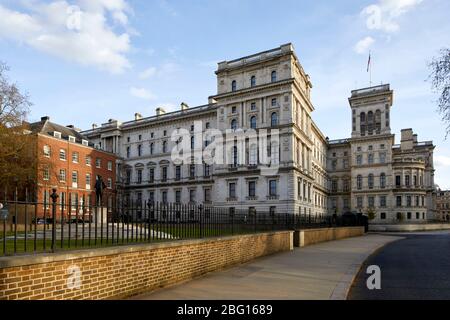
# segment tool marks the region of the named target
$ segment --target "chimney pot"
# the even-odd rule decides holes
[[[41,122],[49,121],[50,119],[50,117],[48,116],[43,116],[45,117],[41,117]]]

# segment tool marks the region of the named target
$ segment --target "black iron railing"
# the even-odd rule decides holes
[[[81,248],[180,240],[254,233],[268,231],[326,227],[341,225],[362,225],[358,219],[346,221],[328,216],[308,215],[295,215],[283,213],[253,211],[214,207],[209,205],[171,203],[143,202],[129,204],[125,202],[99,206],[71,199],[66,203],[57,198],[54,192],[49,202],[2,201],[3,209],[0,209],[0,256],[38,253]]]

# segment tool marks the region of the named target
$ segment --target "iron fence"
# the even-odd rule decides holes
[[[252,211],[192,204],[143,202],[139,205],[122,203],[100,206],[75,202],[63,203],[54,194],[50,203],[12,201],[2,202],[4,208],[0,208],[0,235],[1,245],[0,256],[37,253],[90,247],[111,246],[138,243],[148,243],[255,233],[267,231],[287,230],[345,225],[362,225],[360,219],[345,219],[327,216],[309,215],[294,215],[286,213]]]

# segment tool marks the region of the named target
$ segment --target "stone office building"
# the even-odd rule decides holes
[[[400,172],[402,185],[410,171],[410,183],[420,182],[421,188],[411,190],[411,194],[427,197],[428,189],[422,188],[432,181],[432,144],[419,144],[414,141],[415,137],[406,130],[402,136],[402,148],[394,146],[394,137],[390,134],[389,109],[392,103],[392,93],[388,85],[353,92],[350,100],[352,107],[354,127],[352,138],[339,141],[329,141],[311,118],[314,108],[310,98],[312,83],[300,63],[290,43],[277,48],[234,60],[219,62],[217,72],[217,94],[210,97],[207,105],[191,108],[183,102],[179,111],[167,113],[161,108],[156,109],[156,115],[144,118],[136,112],[134,120],[126,122],[111,120],[82,133],[102,149],[117,154],[121,159],[118,170],[118,181],[122,182],[121,189],[126,201],[151,201],[193,203],[209,203],[215,206],[246,210],[287,212],[292,214],[323,215],[366,208],[373,203],[364,203],[372,189],[363,195],[357,187],[357,180],[370,174],[380,176],[383,171],[390,188],[386,201],[393,201],[395,195],[404,193],[406,205],[409,189],[392,189],[392,178]],[[172,149],[177,148],[178,140],[171,139],[173,133],[183,128],[191,133],[191,149],[205,149],[211,141],[207,139],[199,142],[195,139],[195,132],[199,130],[203,132],[214,129],[224,133],[224,143],[235,141],[236,137],[225,135],[225,131],[235,131],[253,129],[259,134],[269,132],[267,151],[271,165],[276,164],[279,170],[265,175],[260,161],[262,147],[258,144],[254,145],[246,139],[241,152],[235,146],[227,144],[224,151],[233,160],[224,164],[210,164],[194,162],[174,163],[171,156]],[[353,155],[366,154],[369,146],[386,150],[383,166],[380,162],[358,166]],[[383,105],[383,109],[370,111],[372,104],[379,105],[378,98],[389,99]],[[392,206],[390,202],[384,215],[392,216]],[[393,160],[403,163],[404,156],[410,162],[394,166]],[[201,121],[201,129],[197,128],[196,121]],[[360,119],[362,113],[367,114],[367,118]],[[422,206],[420,212],[426,212],[426,208]],[[375,94],[375,102],[369,99]],[[278,139],[273,140],[276,131]],[[361,126],[368,120],[366,127]],[[361,206],[360,197],[364,198]]]

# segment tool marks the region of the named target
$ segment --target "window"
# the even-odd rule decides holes
[[[50,171],[48,167],[45,167],[43,170],[43,180],[47,181],[50,180]]]
[[[234,92],[235,92],[237,88],[236,82],[234,79],[231,84],[231,91]]]
[[[165,130],[164,129],[163,134],[164,137],[167,136],[167,130]]]
[[[162,151],[163,153],[167,153],[167,141],[164,141],[162,147]]]
[[[75,143],[76,141],[75,137],[71,136],[68,137],[69,142],[71,142]]]
[[[412,199],[411,196],[407,196],[406,198],[407,202],[407,207],[411,207],[412,203]]]
[[[72,174],[72,183],[78,183],[78,173],[77,171],[73,171]]]
[[[108,189],[112,189],[112,178],[108,178],[107,181],[107,187]]]
[[[127,137],[127,141],[129,144],[130,141],[130,137]]]
[[[181,181],[181,166],[176,166],[175,171],[175,180],[179,181],[180,179]]]
[[[343,191],[345,192],[349,192],[350,190],[350,186],[349,179],[344,179],[343,182]]]
[[[46,145],[43,148],[43,152],[45,157],[49,158],[51,155],[51,150],[50,146]]]
[[[277,100],[278,99],[275,98],[271,99],[271,105],[272,107],[276,107],[277,105]]]
[[[410,177],[411,176],[407,175],[405,177],[405,184],[408,188],[410,185]]]
[[[396,187],[400,187],[401,183],[401,176],[400,175],[396,175]]]
[[[131,182],[131,177],[132,173],[130,169],[127,169],[126,172],[126,184],[130,184]]]
[[[379,153],[379,159],[380,163],[385,163],[386,161],[386,153],[382,152],[383,153]]]
[[[86,176],[86,186],[90,186],[91,184],[91,174],[87,173]]]
[[[256,77],[254,76],[252,76],[250,80],[250,84],[252,88],[253,87],[256,86]]]
[[[374,185],[374,178],[373,174],[369,174],[368,179],[368,185],[369,189],[373,189]]]
[[[362,177],[363,176],[359,175],[357,177],[357,189],[360,190],[362,189]]]
[[[357,155],[356,162],[357,160],[357,165],[362,165],[362,155]]]
[[[384,212],[383,211],[380,215],[380,217],[382,220],[386,219],[386,213]]]
[[[373,208],[374,206],[374,202],[375,204],[374,198],[373,196],[369,196],[368,199],[368,204],[369,208]]]
[[[248,196],[251,197],[255,197],[256,195],[256,182],[254,181],[249,181],[248,186]]]
[[[175,201],[176,203],[180,203],[181,201],[181,190],[176,190],[175,193]]]
[[[126,149],[126,154],[127,158],[130,158],[130,149],[129,145]]]
[[[195,177],[196,171],[195,164],[191,164],[189,169],[190,175],[190,179],[194,179]]]
[[[234,183],[229,183],[229,198],[233,199],[236,198],[236,183],[232,182]]]
[[[79,159],[79,153],[77,152],[73,152],[72,155],[72,162],[74,163],[78,163]]]
[[[139,157],[142,156],[142,145],[138,145],[138,155]]]
[[[416,219],[420,219],[420,213],[418,212],[416,212]]]
[[[256,129],[257,124],[256,117],[257,116],[252,116],[250,119],[250,128],[252,129]]]
[[[150,155],[153,155],[154,153],[154,143],[150,143]]]
[[[161,180],[162,182],[166,182],[167,180],[167,167],[162,167],[162,175]]]
[[[210,127],[210,123],[208,122],[206,122],[205,127],[207,129],[211,128]]]
[[[402,205],[402,198],[401,196],[397,196],[396,199],[396,205],[397,207],[401,207]]]
[[[140,184],[142,183],[142,171],[143,173],[142,169],[138,169],[137,172],[137,183]]]
[[[152,203],[156,200],[153,199],[155,199],[154,195],[154,191],[149,191],[149,202]]]
[[[62,132],[54,131],[53,135],[56,139],[57,138],[61,139],[61,133]]]
[[[276,196],[277,194],[277,181],[275,180],[270,180],[269,183],[269,196]]]
[[[256,110],[256,103],[254,102],[251,103],[251,108],[249,108],[253,111]]]
[[[332,165],[332,170],[336,170],[337,166],[337,160],[332,160],[331,167]]]
[[[163,203],[167,203],[167,191],[162,191],[162,201]]]
[[[149,183],[153,183],[154,181],[154,175],[155,177],[154,172],[154,168],[150,168],[149,173]]]
[[[276,71],[272,71],[271,76],[271,81],[272,83],[277,81],[277,73]]]
[[[407,219],[410,220],[411,218],[411,212],[407,212]]]
[[[257,164],[258,155],[257,152],[257,146],[256,144],[252,144],[250,147],[249,152],[249,165],[253,166]]]
[[[385,188],[386,186],[386,177],[385,173],[381,173],[380,176],[380,188]]]
[[[66,158],[66,151],[64,149],[60,149],[60,160],[64,160],[65,162]]]
[[[96,168],[101,168],[101,159],[100,158],[96,158]]]
[[[231,122],[231,128],[232,130],[236,130],[237,128],[237,120],[235,119],[234,118]]]
[[[278,116],[276,112],[275,112],[271,114],[271,126],[273,127],[278,125]]]
[[[64,169],[60,169],[59,176],[60,183],[61,182],[65,182],[66,180],[66,170]]]
[[[90,156],[86,156],[85,161],[87,166],[91,166],[91,157]]]
[[[107,163],[107,167],[108,171],[112,171],[113,167],[112,165],[112,161],[108,161]]]
[[[374,154],[368,154],[368,164],[373,164],[373,157],[374,159],[373,155]]]
[[[363,197],[357,197],[357,206],[358,208],[362,208],[363,206]]]
[[[191,189],[190,191],[189,189],[189,200],[191,203],[196,202],[196,191],[195,189]]]
[[[192,125],[191,124],[190,129],[191,132],[194,131],[195,127],[196,126]]]
[[[210,175],[210,165],[206,164],[204,164],[204,177],[209,177]]]
[[[141,141],[142,139],[142,135],[138,135],[138,140]]]
[[[237,110],[236,106],[233,106],[232,108],[232,112],[234,115],[237,111]]]
[[[332,180],[331,191],[333,192],[337,192],[338,190],[338,181],[336,180]]]
[[[386,207],[386,196],[380,196],[380,207]]]
[[[204,191],[204,202],[210,202],[211,200],[211,198],[210,194],[211,190],[209,188],[205,188]]]

